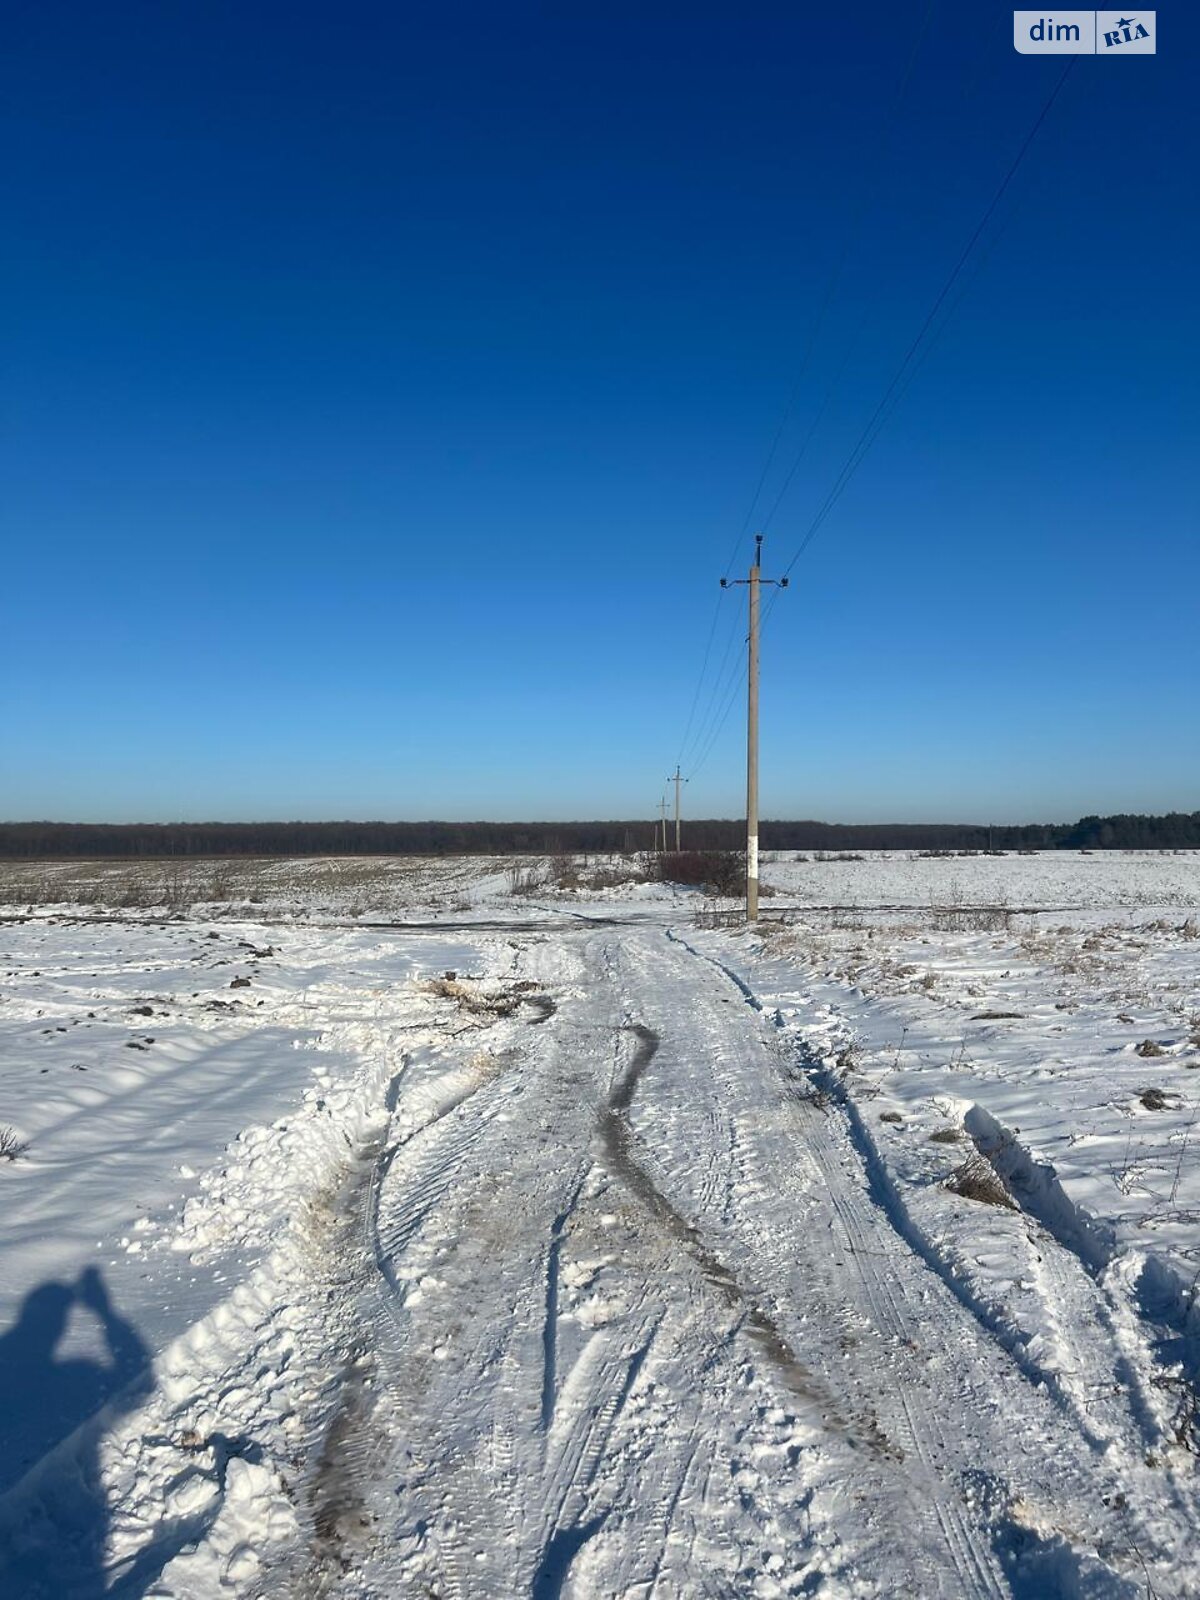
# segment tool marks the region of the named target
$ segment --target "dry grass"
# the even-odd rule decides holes
[[[977,1151],[973,1151],[951,1174],[945,1181],[944,1186],[950,1192],[982,1203],[1013,1210],[1019,1209],[1013,1198],[989,1162]]]
[[[178,916],[205,907],[208,915],[233,914],[251,905],[298,915],[317,910],[325,901],[337,915],[350,906],[354,915],[394,912],[398,904],[416,900],[433,906],[461,896],[466,873],[483,869],[485,863],[450,865],[442,858],[402,857],[325,858],[247,858],[101,859],[46,862],[0,862],[0,905],[17,908],[88,907],[99,913],[129,910]]]
[[[0,1158],[11,1162],[17,1160],[27,1149],[26,1143],[20,1139],[15,1130],[8,1126],[0,1126]]]
[[[1159,1111],[1170,1109],[1171,1103],[1168,1097],[1168,1092],[1156,1087],[1149,1087],[1139,1091],[1139,1102],[1146,1111]]]
[[[438,998],[454,1000],[461,1009],[474,1016],[496,1019],[511,1016],[522,1002],[523,995],[512,990],[489,992],[457,978],[444,977],[430,980],[425,984],[425,991]]]
[[[508,867],[506,875],[509,893],[514,896],[527,896],[542,892],[548,885],[547,863],[514,862]]]
[[[256,864],[203,860],[195,861],[29,863],[8,863],[0,872],[0,903],[30,908],[63,905],[86,906],[99,909],[163,911],[169,914],[184,912],[199,903],[220,904],[238,897],[246,898],[257,881]],[[240,876],[243,885],[235,894],[235,883]]]

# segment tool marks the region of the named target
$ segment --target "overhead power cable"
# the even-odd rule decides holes
[[[749,530],[788,424],[797,406],[814,353],[852,251],[861,236],[862,225],[878,195],[884,165],[881,157],[865,178],[845,236],[807,340],[800,367],[767,452],[744,519],[727,560],[724,576],[728,577]],[[881,128],[876,147],[886,153],[934,12],[935,0],[929,0]],[[833,381],[828,387],[766,520],[770,522],[802,461],[841,380],[865,323],[865,313],[850,341]],[[719,611],[718,596],[680,748],[680,763],[686,753],[711,657]],[[720,685],[725,663],[717,672],[692,745],[698,750],[705,744],[706,732],[721,701]],[[730,707],[726,704],[719,721],[723,724]]]
[[[784,576],[790,573],[832,510],[895,408],[890,402],[904,392],[909,372],[929,331],[959,278],[972,252],[1003,198],[1064,86],[1076,59],[1072,55],[1067,62],[981,217],[963,247],[954,265],[872,414],[847,458],[833,485],[809,525],[798,547],[784,571]]]
[[[739,692],[743,689],[740,659],[737,664],[739,669],[726,695],[724,705],[719,716],[713,725],[711,734],[692,767],[693,778],[702,769],[712,752],[728,718]]]
[[[734,612],[726,609],[727,635],[725,646],[713,676],[713,686],[703,713],[692,736],[690,748],[692,754],[704,745],[711,726],[711,722],[727,676],[727,670],[739,633],[739,620]],[[719,592],[717,600],[720,609],[722,596]]]
[[[768,512],[761,522],[761,530],[765,532],[769,527],[806,455],[808,447],[826,413],[853,354],[866,322],[867,312],[865,308],[845,351],[841,364],[827,388],[820,405],[813,418],[802,442]]]
[[[882,154],[860,188],[859,196],[805,348],[800,367],[776,429],[724,574],[727,579],[751,526],[756,509],[787,426],[799,400],[815,348],[853,249],[858,242],[864,222],[878,196],[885,157],[889,150],[897,117],[905,99],[917,58],[932,19],[935,0],[929,0],[891,103],[880,128],[878,147]],[[836,388],[862,329],[859,323],[838,372],[815,415],[763,527],[767,525],[801,463]]]
[[[719,618],[721,596],[718,591],[714,606],[712,618],[705,646],[700,673],[697,679],[677,760],[677,766],[681,765],[685,754],[708,664]]]
[[[790,573],[840,498],[883,427],[891,417],[935,341],[962,298],[962,293],[953,301],[939,325],[935,326],[976,247],[1003,199],[1057,99],[1075,62],[1070,57],[967,241],[919,329],[788,564],[783,575]],[[720,670],[697,739],[693,776],[708,758],[731,711],[738,685],[733,677],[723,683]],[[816,429],[811,426],[767,518],[774,516]],[[757,486],[751,516],[766,477],[764,471]],[[782,428],[773,442],[767,463],[773,460]],[[767,622],[777,596],[772,596],[763,623]],[[829,391],[818,414],[818,421],[830,399]],[[715,626],[715,618],[706,652],[706,665]],[[696,694],[688,724],[695,714]],[[744,527],[733,556],[746,532]]]

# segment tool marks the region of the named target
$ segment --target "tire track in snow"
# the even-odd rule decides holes
[[[1108,1484],[1107,1501],[1123,1507],[1122,1539],[1143,1555],[1152,1555],[1161,1544],[1155,1524],[1160,1496],[1150,1489],[1139,1508],[1133,1483],[1154,1484],[1137,1441],[1121,1446],[1122,1429],[1115,1419],[1108,1431],[1098,1427],[1084,1394],[1072,1383],[1073,1374],[1043,1364],[1027,1351],[1020,1335],[1005,1325],[970,1284],[962,1281],[913,1219],[852,1097],[819,1060],[809,1059],[808,1071],[828,1089],[845,1116],[848,1137],[866,1169],[869,1198],[921,1262],[946,1286],[998,1349],[1006,1353],[1034,1391],[1047,1395],[1096,1458],[1096,1471]],[[1080,1369],[1111,1367],[1112,1381],[1101,1410],[1109,1410],[1116,1394],[1127,1397],[1129,1420],[1149,1439],[1155,1439],[1155,1426],[1147,1403],[1139,1394],[1140,1378],[1119,1336],[1114,1318],[1120,1301],[1105,1299],[1081,1255],[1063,1245],[1048,1231],[1039,1251],[1030,1239],[1031,1273],[1045,1284],[1051,1317]],[[1195,1521],[1194,1504],[1184,1500],[1179,1482],[1170,1481],[1164,1491],[1184,1521]]]
[[[657,1186],[635,1153],[636,1137],[627,1115],[641,1078],[659,1049],[660,1035],[639,1022],[626,1028],[639,1042],[629,1067],[620,1075],[598,1119],[598,1129],[608,1165],[629,1190],[699,1266],[707,1282],[716,1289],[728,1307],[742,1312],[746,1333],[798,1399],[820,1408],[823,1425],[844,1433],[847,1425],[838,1413],[832,1399],[794,1353],[773,1317],[747,1295],[732,1273],[704,1241],[698,1229],[681,1215]]]
[[[1008,1592],[985,1531],[969,1523],[957,1492],[945,1493],[935,1458],[946,1451],[947,1440],[931,1415],[918,1416],[903,1385],[895,1387],[896,1407],[891,1407],[884,1433],[870,1418],[863,1425],[868,1437],[881,1452],[890,1448],[890,1436],[898,1420],[907,1454],[921,1463],[925,1494],[911,1499],[915,1516],[921,1521],[932,1514],[957,1577],[958,1594],[985,1600],[1005,1600]],[[897,1342],[909,1339],[910,1321],[901,1309],[887,1275],[874,1268],[872,1245],[875,1241],[874,1213],[865,1216],[820,1137],[807,1140],[809,1154],[815,1158],[827,1193],[850,1244],[849,1255],[864,1290],[875,1325]],[[730,980],[751,1009],[761,1014],[763,1008],[747,983],[721,963],[705,955],[668,929],[668,942],[697,961],[714,967]],[[767,1319],[780,1350],[792,1354],[775,1319]],[[762,1041],[764,1062],[769,1060],[766,1040]],[[817,1381],[806,1372],[809,1386]],[[679,1219],[683,1229],[696,1232]]]
[[[425,1105],[426,1117],[399,1139],[388,1141],[386,1134],[372,1166],[360,1220],[364,1244],[375,1269],[374,1287],[367,1290],[362,1315],[388,1391],[402,1392],[411,1355],[407,1338],[409,1319],[402,1309],[406,1286],[397,1274],[396,1264],[432,1213],[454,1192],[486,1130],[500,1117],[513,1090],[500,1069],[512,1062],[503,1054],[492,1072],[453,1066],[430,1084],[419,1086],[414,1098]],[[363,1447],[355,1452],[352,1439],[338,1441],[344,1457],[338,1464],[338,1490],[344,1498],[366,1500],[372,1485],[401,1441],[394,1437],[368,1453],[364,1429]],[[473,1592],[473,1572],[464,1552],[451,1541],[442,1549],[441,1580],[445,1596],[463,1600]],[[511,1455],[511,1426],[498,1414],[491,1433],[495,1462]],[[392,1119],[397,1113],[401,1084],[412,1067],[408,1058],[388,1086],[384,1103]],[[505,1353],[502,1347],[483,1360],[500,1361]]]
[[[619,1327],[595,1331],[577,1358],[550,1410],[543,1389],[543,1417],[549,1417],[543,1497],[546,1511],[529,1593],[537,1600],[559,1595],[581,1551],[604,1530],[612,1516],[628,1517],[629,1467],[614,1468],[615,1482],[599,1484],[624,1408],[662,1332],[664,1316],[680,1320],[679,1347],[694,1354],[697,1335],[716,1343],[695,1376],[721,1366],[721,1393],[727,1396],[732,1379],[732,1334],[712,1331],[709,1317],[693,1305],[690,1291],[681,1307],[678,1296],[664,1304],[658,1274],[643,1266],[641,1284]],[[606,1099],[596,1115],[596,1128],[608,1168],[671,1243],[684,1243],[686,1258],[700,1269],[700,1284],[717,1288],[726,1304],[738,1304],[741,1319],[733,1328],[747,1333],[793,1386],[803,1390],[804,1379],[790,1351],[782,1348],[773,1328],[757,1307],[742,1306],[740,1291],[693,1230],[671,1209],[633,1148],[628,1113],[640,1081],[659,1049],[657,1035],[644,1025],[627,1021],[620,1031],[636,1042],[631,1060],[614,1074]],[[638,1479],[637,1513],[621,1542],[621,1582],[653,1587],[662,1571],[671,1524],[696,1452],[695,1437],[669,1435],[656,1441],[653,1473]],[[611,976],[612,958],[607,943],[602,950],[606,974]]]
[[[971,1592],[1001,1598],[1006,1592],[988,1548],[977,1531],[968,1525],[957,1496],[944,1494],[935,1458],[947,1454],[947,1441],[932,1409],[917,1414],[907,1387],[900,1383],[892,1390],[902,1425],[902,1442],[920,1463],[928,1485],[928,1498],[944,1541]],[[815,1154],[826,1180],[829,1197],[847,1238],[849,1259],[865,1294],[876,1326],[897,1342],[909,1340],[912,1323],[898,1299],[889,1275],[874,1266],[871,1222],[844,1187],[840,1172],[835,1171],[819,1143]],[[895,1416],[888,1419],[888,1428],[895,1430]]]
[[[393,1380],[394,1455],[374,1502],[404,1550],[393,1557],[376,1541],[383,1580],[370,1593],[418,1592],[423,1583],[458,1598],[562,1594],[585,1559],[588,1582],[605,1573],[605,1593],[694,1593],[707,1556],[718,1552],[729,1582],[760,1562],[781,1508],[788,1516],[798,1497],[787,1476],[748,1493],[733,1481],[729,1422],[740,1417],[751,1459],[761,1438],[751,1395],[771,1404],[781,1384],[808,1414],[820,1457],[847,1481],[873,1484],[895,1472],[882,1445],[854,1450],[870,1427],[852,1416],[848,1425],[766,1308],[715,1244],[667,1196],[631,1119],[659,1048],[658,1035],[642,1021],[617,1030],[628,1058],[605,1091],[596,1069],[615,1014],[640,995],[655,965],[631,991],[629,954],[642,966],[643,942],[627,955],[621,935],[597,935],[590,958],[621,969],[581,995],[582,1026],[569,1011],[536,1030],[539,1049],[522,1060],[519,1102],[489,1078],[466,1093],[453,1073],[434,1081],[434,1112],[379,1164],[372,1200],[382,1351]],[[597,1144],[616,1183],[633,1199],[628,1246],[607,1268],[628,1299],[564,1371],[576,1335],[560,1345],[559,1270],[577,1230],[572,1205]],[[697,1107],[695,1160],[729,1150],[727,1193],[735,1197],[745,1171],[766,1194],[772,1171],[753,1176],[754,1141],[733,1154],[738,1131],[725,1094],[710,1090],[720,1109]],[[423,1229],[421,1251],[445,1241],[449,1265],[434,1265],[439,1282],[404,1308],[393,1289],[407,1287],[396,1266]],[[721,1056],[721,1072],[737,1073],[736,1008],[701,1004],[704,1058]],[[667,1376],[677,1395],[670,1426],[642,1421],[647,1375]],[[683,1498],[698,1454],[708,1470],[716,1454],[724,1466],[712,1483],[712,1504],[698,1514]],[[988,1594],[968,1581],[948,1590],[936,1556],[911,1564],[925,1596]],[[496,1254],[470,1235],[478,1218],[493,1219]],[[595,1084],[596,1099],[579,1093],[578,1062]],[[445,1341],[446,1365],[430,1364],[432,1338]],[[806,1543],[799,1529],[782,1535],[793,1552]],[[409,1079],[407,1105],[424,1103]],[[492,1285],[473,1301],[470,1284]]]
[[[561,1047],[551,1037],[558,1027],[548,1005],[542,1008],[538,1061],[526,1054],[521,1064],[526,1111],[517,1124],[502,1113],[513,1105],[509,1086],[496,1080],[469,1086],[452,1070],[431,1087],[437,1110],[376,1166],[370,1227],[389,1336],[391,1376],[398,1396],[422,1394],[422,1409],[432,1403],[415,1473],[400,1437],[395,1469],[416,1504],[432,1512],[418,1566],[449,1596],[558,1592],[578,1552],[604,1521],[590,1504],[591,1489],[614,1428],[644,1362],[663,1311],[648,1298],[649,1278],[617,1328],[598,1332],[583,1361],[559,1385],[559,1260],[591,1163],[592,1111],[562,1080]],[[419,1311],[402,1309],[398,1259],[427,1224],[459,1246],[466,1240],[442,1214],[451,1205],[461,1218],[467,1194],[499,1170],[517,1185],[496,1219],[512,1204],[514,1230],[493,1270],[519,1274],[504,1316],[502,1304],[447,1308],[453,1323],[448,1329],[418,1297]],[[436,1383],[441,1372],[464,1383],[456,1409],[467,1403],[493,1469],[490,1482],[439,1432],[437,1398],[423,1396],[426,1380],[409,1372],[415,1359]],[[581,1158],[557,1173],[538,1161],[524,1130],[529,1117],[554,1126],[554,1112],[536,1095],[537,1084],[571,1100]],[[433,1328],[452,1346],[451,1367],[429,1369],[423,1344]],[[529,1205],[556,1207],[531,1262],[526,1231],[535,1216]]]
[[[578,1552],[607,1522],[608,1511],[594,1511],[588,1496],[619,1416],[646,1361],[663,1313],[648,1303],[649,1279],[643,1281],[619,1328],[594,1331],[556,1394],[557,1271],[566,1224],[573,1213],[586,1176],[587,1168],[576,1179],[569,1202],[554,1220],[547,1263],[547,1306],[541,1412],[544,1437],[543,1514],[536,1561],[528,1589],[533,1600],[557,1600]],[[630,1028],[639,1041],[633,1062],[610,1086],[606,1109],[627,1105],[657,1045],[653,1035],[635,1025]]]
[[[490,1123],[502,1109],[511,1089],[500,1077],[464,1073],[460,1070],[447,1075],[456,1085],[426,1121],[383,1150],[376,1164],[370,1191],[369,1227],[373,1253],[380,1272],[394,1293],[402,1292],[393,1265],[431,1211],[442,1201],[455,1182],[457,1172]],[[396,1196],[384,1212],[381,1196],[389,1179]],[[453,1115],[470,1102],[466,1115]]]
[[[543,1365],[541,1415],[543,1432],[548,1431],[554,1413],[557,1363],[557,1334],[559,1283],[559,1263],[566,1226],[575,1208],[589,1169],[589,1164],[583,1166],[575,1183],[567,1203],[553,1220],[546,1265],[545,1318],[543,1332]]]
[[[1154,1522],[1161,1498],[1168,1497],[1181,1524],[1196,1524],[1195,1474],[1178,1475],[1147,1467],[1145,1455],[1161,1450],[1168,1435],[1155,1408],[1152,1386],[1165,1369],[1161,1351],[1186,1331],[1175,1305],[1168,1306],[1156,1353],[1152,1328],[1119,1279],[1115,1284],[1108,1270],[1116,1254],[1116,1241],[1070,1201],[1052,1164],[1036,1161],[1031,1151],[982,1107],[971,1105],[963,1123],[977,1150],[992,1166],[1022,1210],[1025,1275],[1038,1285],[1038,1301],[1062,1357],[1062,1370],[1055,1373],[1057,1383],[1076,1408],[1081,1432],[1098,1437],[1104,1449],[1120,1455],[1131,1501],[1141,1501],[1132,1543],[1145,1556],[1159,1545]]]
[[[1024,1597],[1091,1593],[1085,1573],[1097,1567],[1090,1550],[1109,1549],[1116,1566],[1105,1567],[1114,1594],[1128,1592],[1128,1580],[1118,1575],[1133,1552],[1152,1558],[1159,1545],[1154,1518],[1138,1513],[1127,1471],[1112,1457],[1090,1418],[1055,1373],[1043,1370],[957,1275],[913,1219],[855,1103],[818,1058],[806,1050],[805,1069],[815,1082],[829,1090],[842,1115],[823,1127],[815,1122],[805,1144],[822,1169],[824,1190],[849,1247],[848,1258],[878,1327],[913,1349],[911,1336],[928,1328],[927,1293],[894,1250],[879,1250],[881,1217],[914,1264],[925,1267],[968,1313],[976,1332],[986,1337],[980,1356],[1003,1353],[1029,1382],[1013,1395],[1013,1431],[1041,1437],[1042,1451],[1054,1461],[1055,1489],[1040,1485],[1047,1537],[1032,1533],[1032,1523],[1000,1514],[970,1490],[978,1469],[964,1452],[958,1417],[964,1400],[985,1427],[990,1417],[986,1384],[1002,1378],[990,1358],[977,1374],[970,1366],[952,1370],[958,1401],[921,1383],[896,1382],[903,1438],[912,1444],[930,1482],[939,1487],[955,1459],[959,1484],[936,1495],[939,1520],[949,1541],[974,1562],[977,1553],[998,1557],[1014,1593]],[[722,963],[676,938],[672,941],[724,973],[757,1013],[764,1009],[746,982]],[[862,1168],[865,1186],[847,1181],[847,1169],[835,1154],[841,1141]],[[1016,1502],[1025,1498],[1017,1486],[1030,1475],[1019,1453],[1012,1462],[1016,1482],[999,1497]],[[938,1419],[950,1398],[956,1430],[951,1437]],[[979,1547],[977,1528],[981,1509],[993,1550]],[[1137,1478],[1145,1476],[1137,1453],[1130,1460]],[[998,1465],[1011,1454],[1003,1447],[993,1453]],[[976,1516],[964,1514],[967,1498],[976,1506]],[[1053,1415],[1039,1417],[1048,1398]],[[1057,1575],[1048,1589],[1048,1564]],[[921,1396],[943,1402],[921,1406]]]
[[[644,1295],[630,1310],[621,1333],[601,1329],[593,1334],[566,1381],[547,1440],[547,1462],[542,1491],[543,1513],[538,1571],[546,1570],[550,1551],[570,1546],[571,1531],[587,1520],[588,1494],[616,1423],[650,1351],[662,1315],[658,1309],[646,1306]],[[538,1593],[536,1576],[532,1592]]]

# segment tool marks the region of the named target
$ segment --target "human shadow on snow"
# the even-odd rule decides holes
[[[0,1591],[13,1595],[52,1594],[65,1600],[96,1600],[106,1593],[105,1560],[110,1515],[100,1474],[99,1447],[106,1425],[141,1403],[153,1388],[149,1352],[133,1325],[113,1308],[101,1272],[89,1266],[74,1283],[46,1282],[27,1294],[14,1324],[0,1338],[0,1418],[7,1442],[0,1456]],[[59,1346],[79,1314],[92,1318],[104,1345],[103,1359],[59,1355]],[[75,1434],[59,1462],[46,1462],[40,1474],[34,1469]],[[102,1412],[106,1415],[93,1427],[84,1427]]]

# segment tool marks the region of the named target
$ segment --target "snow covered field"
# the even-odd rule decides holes
[[[768,860],[761,932],[706,926],[699,896],[659,886],[533,891],[509,861],[19,864],[0,875],[0,1177],[1,1593],[7,1596],[920,1596],[1186,1596],[1199,1592],[1200,1209],[1200,859],[1192,855]]]

